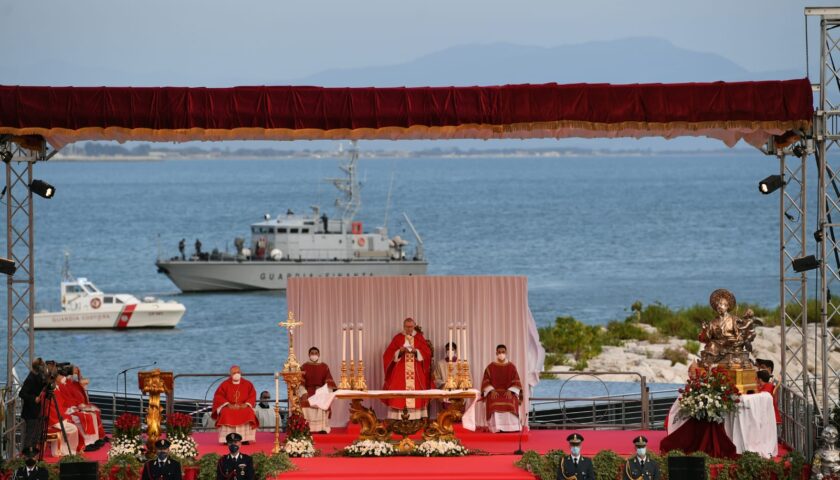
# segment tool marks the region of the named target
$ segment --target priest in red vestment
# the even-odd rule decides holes
[[[243,445],[255,441],[255,434],[259,424],[254,409],[256,405],[256,391],[252,383],[241,376],[240,368],[234,365],[230,369],[230,377],[219,386],[214,395],[212,417],[215,421],[218,433],[218,440],[220,444],[226,444],[226,436],[231,433],[237,433],[242,436]]]
[[[325,387],[335,391],[337,387],[333,379],[328,365],[320,361],[320,350],[316,347],[311,347],[308,352],[309,360],[300,367],[304,375],[303,383],[299,388],[299,392],[302,410],[305,418],[309,422],[311,431],[316,432],[329,433],[331,429],[329,424],[330,410],[324,410],[311,406],[307,399],[315,394],[316,390]]]
[[[66,415],[79,429],[87,451],[92,451],[104,444],[105,431],[102,422],[100,408],[90,404],[86,388],[88,380],[81,378],[79,367],[73,366],[72,370],[73,376],[68,378],[64,389],[68,394],[68,403],[72,406],[66,411]]]
[[[71,396],[67,387],[67,373],[60,368],[55,374],[55,386],[52,392],[52,401],[46,398],[46,392],[42,394],[40,404],[48,408],[47,421],[49,432],[58,434],[58,442],[52,443],[52,456],[58,457],[78,453],[83,450],[84,444],[80,440],[80,431],[69,419],[65,413],[71,406],[68,400]],[[67,442],[65,443],[62,427],[67,436]],[[61,411],[61,417],[58,416]]]
[[[384,390],[424,390],[429,389],[431,366],[431,350],[421,331],[417,328],[415,320],[411,318],[405,318],[403,331],[394,336],[383,355],[383,363],[385,371],[385,377]],[[409,419],[419,419],[427,416],[426,410],[427,400],[408,398],[406,399],[389,399],[384,401],[389,407],[387,418],[400,419],[404,408],[408,410]]]
[[[521,430],[521,424],[519,418],[520,395],[522,387],[518,373],[515,365],[506,359],[506,345],[498,345],[496,349],[497,359],[486,367],[483,376],[481,390],[486,406],[486,418],[491,432],[512,432]]]

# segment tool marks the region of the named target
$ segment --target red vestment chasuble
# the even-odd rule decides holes
[[[512,388],[516,388],[522,391],[522,386],[515,365],[510,362],[501,363],[493,362],[487,366],[484,372],[481,388],[482,394],[490,387],[498,392],[497,396],[490,393],[485,396],[486,406],[486,417],[488,421],[491,417],[494,412],[504,412],[511,413],[518,417],[519,413],[519,397],[507,389]]]
[[[394,336],[383,356],[383,363],[385,370],[385,377],[384,390],[424,390],[429,389],[431,358],[431,351],[422,333],[416,332],[413,336],[400,333]],[[389,407],[400,410],[404,408],[415,409],[423,408],[428,401],[424,399],[410,399],[388,399],[384,401]],[[395,361],[395,354],[406,344],[410,345],[415,349],[410,352],[406,352]],[[422,359],[418,359],[417,351]]]
[[[320,363],[307,362],[300,367],[304,375],[304,379],[303,386],[306,390],[307,396],[310,397],[315,394],[316,390],[326,384],[331,389],[336,389],[337,387],[331,375],[329,367],[324,363]],[[302,407],[310,407],[307,398],[300,403]]]
[[[75,417],[74,423],[77,424],[85,435],[91,435],[98,432],[98,438],[104,438],[105,434],[101,419],[101,413],[98,408],[90,406],[87,393],[83,386],[78,382],[68,378],[62,389],[67,396],[66,400],[69,406],[68,410],[64,413],[66,417]]]
[[[255,429],[259,426],[254,410],[256,403],[256,392],[252,383],[242,377],[238,384],[234,384],[232,379],[228,378],[219,386],[214,395],[213,404],[212,418],[216,420],[216,426],[229,426],[234,427],[248,423]],[[229,403],[219,413],[219,408],[226,403]]]

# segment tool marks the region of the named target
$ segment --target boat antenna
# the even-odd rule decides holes
[[[66,282],[71,282],[75,280],[70,270],[69,261],[70,253],[67,249],[64,252],[64,264],[62,268],[62,280]]]
[[[388,218],[392,195],[392,191],[394,182],[395,175],[394,160],[392,160],[392,166],[388,192],[387,193],[385,211],[384,218],[383,227],[387,229],[388,223]]]
[[[357,162],[359,155],[359,151],[357,145],[357,141],[353,140],[349,149],[349,158],[338,166],[345,173],[346,177],[329,179],[333,184],[343,195],[336,199],[335,205],[341,212],[343,221],[351,221],[358,211],[361,205],[360,188],[357,176]]]

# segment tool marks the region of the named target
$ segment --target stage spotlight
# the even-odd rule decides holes
[[[30,185],[31,192],[40,196],[47,199],[52,198],[55,192],[55,187],[41,180],[35,179]]]
[[[795,156],[801,158],[805,155],[807,154],[807,150],[803,145],[799,144],[798,144],[793,147],[792,151]]]
[[[814,238],[816,243],[819,243],[823,241],[823,231],[819,229],[814,231],[813,236]]]
[[[9,163],[10,163],[13,157],[13,153],[10,151],[5,151],[1,153],[0,152],[0,157],[4,163],[8,164]]]
[[[14,274],[17,268],[14,261],[4,258],[0,257],[0,273],[2,273],[10,276]]]
[[[810,256],[801,257],[797,258],[792,261],[792,266],[795,272],[800,273],[816,269],[816,268],[820,267],[820,262],[816,260],[815,255],[808,255]]]
[[[769,194],[773,192],[779,188],[784,185],[781,175],[771,175],[762,180],[759,184],[759,191],[763,194]]]

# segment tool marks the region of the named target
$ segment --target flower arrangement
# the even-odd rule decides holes
[[[428,457],[447,456],[464,456],[469,454],[468,450],[456,440],[443,441],[437,440],[427,440],[416,447],[415,451],[417,455]]]
[[[193,421],[191,416],[183,413],[174,413],[166,417],[166,424],[167,436],[168,438],[177,437],[189,437],[192,432]]]
[[[390,443],[381,441],[369,440],[362,441],[357,441],[343,449],[346,456],[357,457],[382,457],[394,455],[394,447]]]
[[[177,436],[171,438],[170,454],[180,460],[187,460],[187,463],[192,463],[193,460],[198,457],[197,444],[193,438],[189,436],[183,437]]]
[[[305,439],[289,439],[284,443],[283,450],[289,457],[302,457],[307,458],[315,456],[316,452],[312,441]]]
[[[731,380],[722,369],[715,368],[708,372],[701,372],[691,377],[684,388],[680,389],[679,408],[681,414],[700,421],[720,423],[724,421],[725,414],[734,410],[740,402],[740,395]]]
[[[282,450],[291,457],[311,457],[315,455],[314,444],[308,422],[305,418],[302,413],[295,411],[290,414],[287,423],[287,438]]]
[[[132,414],[126,413],[119,416],[114,423],[115,429],[108,455],[109,458],[129,456],[141,459],[144,453],[143,441],[141,435],[141,421],[139,416]]]
[[[139,416],[128,413],[124,413],[117,418],[114,425],[115,427],[115,436],[135,437],[140,435],[141,431],[141,420]]]

